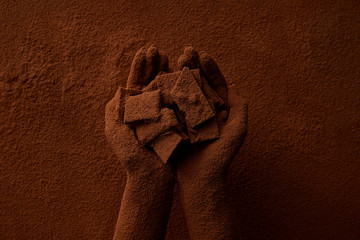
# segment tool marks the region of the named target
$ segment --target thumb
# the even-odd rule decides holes
[[[248,105],[245,99],[244,99],[235,92],[233,88],[229,88],[228,97],[230,109],[229,117],[221,131],[220,141],[223,140],[227,142],[223,144],[230,144],[234,149],[236,153],[244,142],[247,133],[248,113]]]

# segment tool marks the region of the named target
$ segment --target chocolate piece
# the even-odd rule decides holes
[[[146,87],[142,89],[142,92],[146,92],[153,91],[158,89],[157,84],[155,80],[154,80],[150,82]]]
[[[174,101],[170,93],[176,83],[177,80],[180,74],[178,73],[180,72],[176,72],[174,73],[167,74],[161,75],[156,77],[154,81],[155,81],[158,88],[159,89],[161,90],[161,95],[162,103],[167,106],[168,106],[174,103]]]
[[[198,69],[194,69],[190,70],[190,71],[199,85],[202,90],[202,82],[200,74],[200,70]]]
[[[194,127],[198,125],[215,116],[215,113],[206,98],[195,79],[187,67],[184,67],[178,79],[176,84],[170,93],[176,103],[185,115],[186,120],[188,127]]]
[[[176,127],[178,125],[178,121],[173,110],[167,108],[163,108],[162,110],[161,108],[160,116],[157,122],[144,123],[139,125],[135,125],[137,137],[138,137],[139,142],[145,145],[161,134],[168,131],[172,128]]]
[[[183,114],[179,108],[175,105],[174,111],[178,120],[179,124],[175,128],[180,135],[185,136],[186,136],[187,140],[189,137],[185,134],[187,134],[186,121],[184,114]]]
[[[177,71],[177,72],[165,74],[158,75],[149,85],[142,90],[144,92],[152,91],[156,89],[160,89],[161,91],[161,98],[163,105],[168,106],[173,105],[174,101],[170,93],[173,88],[176,84],[177,80],[181,74],[181,71]],[[201,88],[202,84],[199,69],[192,69],[191,72],[199,85]]]
[[[176,151],[181,148],[182,143],[185,141],[181,135],[174,131],[170,132],[168,132],[161,135],[157,138],[150,144],[151,146],[160,158],[164,163],[167,163],[170,158],[174,155],[175,155]]]
[[[124,122],[127,123],[131,123],[139,121],[155,121],[158,119],[160,111],[160,90],[150,92],[146,92],[138,95],[128,97],[125,103],[125,107]]]
[[[188,131],[191,143],[194,143],[206,141],[207,141],[220,138],[217,122],[215,117],[194,128],[188,127]]]
[[[120,93],[119,101],[116,108],[117,112],[119,113],[118,116],[119,117],[118,120],[123,121],[124,121],[125,102],[129,96],[137,95],[141,93],[141,91],[136,89],[119,87],[119,95]]]

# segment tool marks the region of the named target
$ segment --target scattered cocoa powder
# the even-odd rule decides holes
[[[359,120],[359,20],[360,5],[358,1],[287,1],[280,4],[276,1],[240,1],[231,3],[190,0],[182,2],[158,1],[77,1],[66,2],[54,1],[0,1],[0,173],[0,239],[111,239],[124,191],[126,175],[104,136],[104,108],[120,86],[125,87],[132,59],[139,48],[154,42],[169,54],[169,60],[163,54],[158,68],[183,69],[176,66],[185,44],[190,43],[212,55],[230,84],[243,96],[249,100],[249,132],[245,144],[229,170],[227,178],[237,228],[244,239],[358,239],[359,233]],[[177,240],[189,239],[179,193],[176,187],[166,239]]]

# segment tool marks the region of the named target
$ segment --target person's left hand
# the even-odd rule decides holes
[[[201,72],[206,78],[209,84],[225,102],[225,107],[223,111],[219,113],[217,117],[219,124],[220,138],[209,143],[205,143],[192,148],[189,154],[182,159],[178,159],[177,170],[176,168],[178,182],[183,185],[192,184],[208,183],[214,181],[223,180],[232,161],[242,145],[246,136],[247,130],[247,104],[244,99],[239,96],[232,87],[228,91],[227,83],[218,66],[212,58],[205,52],[198,54],[190,45],[185,48],[184,54],[180,56],[178,63],[181,70],[185,66],[192,68],[200,68]]]

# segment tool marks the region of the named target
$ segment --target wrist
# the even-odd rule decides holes
[[[147,191],[151,189],[154,191],[168,191],[165,189],[173,189],[175,181],[174,175],[168,172],[158,172],[140,171],[142,172],[138,171],[136,172],[128,172],[127,175],[127,185],[132,186],[131,188],[136,188],[140,191],[144,190]]]
[[[169,166],[161,162],[161,160],[153,153],[144,149],[138,149],[134,148],[129,151],[118,153],[115,151],[118,159],[121,163],[128,176],[134,177],[139,176],[137,177],[144,176],[148,177],[157,176],[164,177],[170,175],[172,175],[171,170]]]
[[[200,173],[193,175],[186,175],[178,174],[177,177],[178,182],[181,187],[188,189],[204,189],[213,188],[225,184],[225,174],[221,173],[213,172],[206,172],[204,173]]]
[[[125,168],[127,175],[128,180],[132,181],[143,182],[150,182],[148,181],[157,182],[169,182],[174,181],[174,176],[169,166],[162,163],[159,159],[155,158],[139,159],[135,161],[131,161],[132,163],[137,162],[137,164],[132,164],[131,166],[127,165]]]

